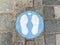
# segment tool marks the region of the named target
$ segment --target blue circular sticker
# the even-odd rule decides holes
[[[44,28],[44,22],[42,16],[37,13],[34,11],[28,11],[21,13],[17,18],[16,23],[16,27],[17,31],[19,34],[20,35],[25,38],[30,39],[35,38],[41,34]]]

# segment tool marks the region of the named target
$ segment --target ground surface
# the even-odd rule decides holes
[[[60,0],[30,0],[32,1],[28,0],[29,1],[25,0],[0,0],[0,45],[60,45]],[[27,10],[33,10],[37,12],[43,16],[45,24],[44,30],[39,37],[38,37],[34,39],[29,40],[21,37],[22,36],[19,36],[16,30],[15,25],[16,19],[19,14]]]

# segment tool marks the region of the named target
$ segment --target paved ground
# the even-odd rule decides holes
[[[0,45],[60,45],[60,0],[27,0],[29,1],[25,0],[27,1],[21,0],[0,0]],[[17,16],[21,13],[27,10],[33,10],[37,12],[43,16],[45,24],[45,26],[44,30],[40,36],[34,39],[28,40],[29,39],[25,39],[18,35],[17,30],[16,32],[15,24]]]

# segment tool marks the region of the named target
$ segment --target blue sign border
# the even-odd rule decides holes
[[[35,38],[41,34],[44,28],[44,24],[43,17],[41,15],[34,11],[28,11],[22,13],[17,17],[16,24],[16,30],[19,34],[21,36],[28,39],[32,39]],[[21,30],[20,21],[20,20],[22,16],[22,15],[26,14],[25,15],[29,16],[27,14],[29,13],[27,12],[31,12],[33,14],[37,15],[40,21],[38,22],[40,22],[39,25],[39,29],[37,34],[35,35],[31,35],[33,34],[26,35],[22,34]]]

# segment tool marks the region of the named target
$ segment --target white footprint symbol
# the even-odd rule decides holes
[[[38,17],[35,15],[33,15],[32,18],[31,23],[32,21],[33,26],[32,30],[32,34],[34,34],[34,35],[38,33],[38,29],[39,21]]]
[[[22,30],[22,32],[25,36],[26,35],[28,34],[28,30],[26,24],[27,26],[28,20],[28,19],[26,15],[23,15],[21,18],[20,22]]]

